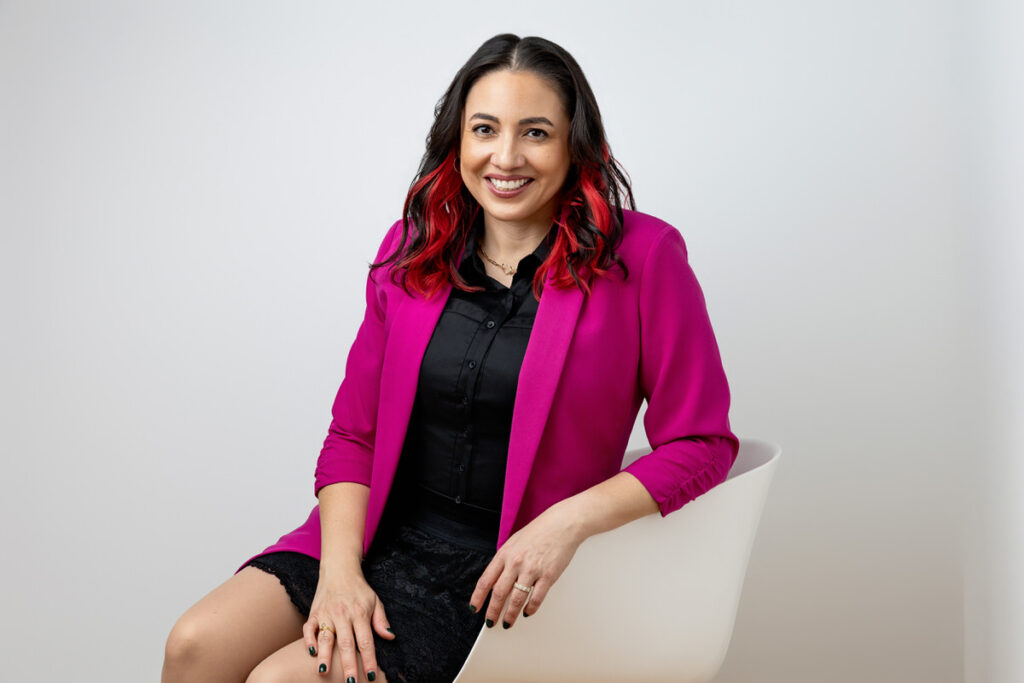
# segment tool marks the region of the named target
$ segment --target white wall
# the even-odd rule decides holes
[[[1024,450],[1024,316],[1024,137],[1024,43],[1024,6],[1013,0],[989,0],[969,6],[961,20],[964,96],[962,107],[968,200],[965,208],[972,234],[976,303],[971,321],[979,324],[975,350],[981,359],[979,404],[984,418],[971,425],[974,447],[967,452],[973,460],[988,466],[974,468],[970,481],[978,503],[968,511],[969,530],[965,568],[966,680],[970,683],[1018,683],[1024,676],[1024,554],[1024,504],[1021,497],[1024,475],[1021,457]]]
[[[5,332],[0,336],[3,546],[0,657],[9,680],[154,680],[167,633],[178,615],[257,552],[302,522],[313,503],[313,469],[361,310],[365,266],[394,218],[417,165],[434,106],[455,71],[482,40],[502,31],[548,36],[573,52],[593,82],[614,152],[632,175],[640,208],[681,228],[707,297],[734,395],[733,426],[739,435],[780,441],[785,451],[753,553],[723,683],[955,682],[963,679],[965,512],[975,507],[963,487],[986,462],[973,441],[982,414],[975,312],[980,273],[968,227],[958,95],[960,6],[950,2],[621,2],[489,4],[444,2],[354,6],[348,3],[46,2],[0,2],[0,282]]]

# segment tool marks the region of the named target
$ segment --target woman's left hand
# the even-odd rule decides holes
[[[508,605],[502,624],[506,629],[514,624],[521,610],[526,617],[536,613],[551,586],[561,575],[585,537],[580,530],[577,518],[568,499],[553,505],[511,536],[498,550],[481,576],[470,599],[470,606],[478,612],[490,590],[491,594],[486,613],[487,625],[492,626],[497,622],[507,601]],[[514,583],[533,588],[530,593],[514,587]]]

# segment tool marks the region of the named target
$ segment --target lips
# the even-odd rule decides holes
[[[503,179],[492,176],[488,176],[486,179],[493,187],[503,192],[511,192],[519,189],[532,181],[532,179],[523,177]]]
[[[490,177],[486,177],[486,184],[491,194],[495,197],[503,199],[510,199],[515,198],[526,191],[530,184],[532,184],[532,179],[521,179],[510,181],[506,181]]]

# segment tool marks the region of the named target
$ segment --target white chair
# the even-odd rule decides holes
[[[782,448],[766,442],[744,439],[727,480],[666,517],[654,514],[585,540],[558,581],[551,588],[539,612],[531,618],[519,618],[511,629],[483,628],[455,683],[550,683],[554,681],[597,683],[629,680],[680,683],[703,683],[712,680],[722,665],[730,642],[752,544]],[[624,465],[651,450],[646,448],[626,452]]]

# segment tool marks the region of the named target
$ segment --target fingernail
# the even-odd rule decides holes
[[[510,628],[511,624],[509,622],[505,621],[503,621],[503,628],[506,629]]]
[[[326,672],[327,666],[326,668],[326,664],[322,663],[319,666],[319,672],[322,673]]]
[[[531,615],[525,612],[522,612],[523,617],[528,617]]]
[[[367,673],[367,677],[368,681],[375,681],[376,675],[375,671],[370,671]]]
[[[490,619],[486,619],[486,626],[489,628],[493,627],[495,622],[494,621]]]
[[[394,631],[389,627],[386,627],[386,630],[393,635],[394,635]]]
[[[356,683],[355,678],[350,676],[346,678],[346,683]]]
[[[475,613],[477,612],[477,608],[472,604],[469,604],[468,606],[471,612]]]
[[[316,652],[315,647],[311,646],[309,648],[309,653],[311,656],[315,656],[316,654]]]

